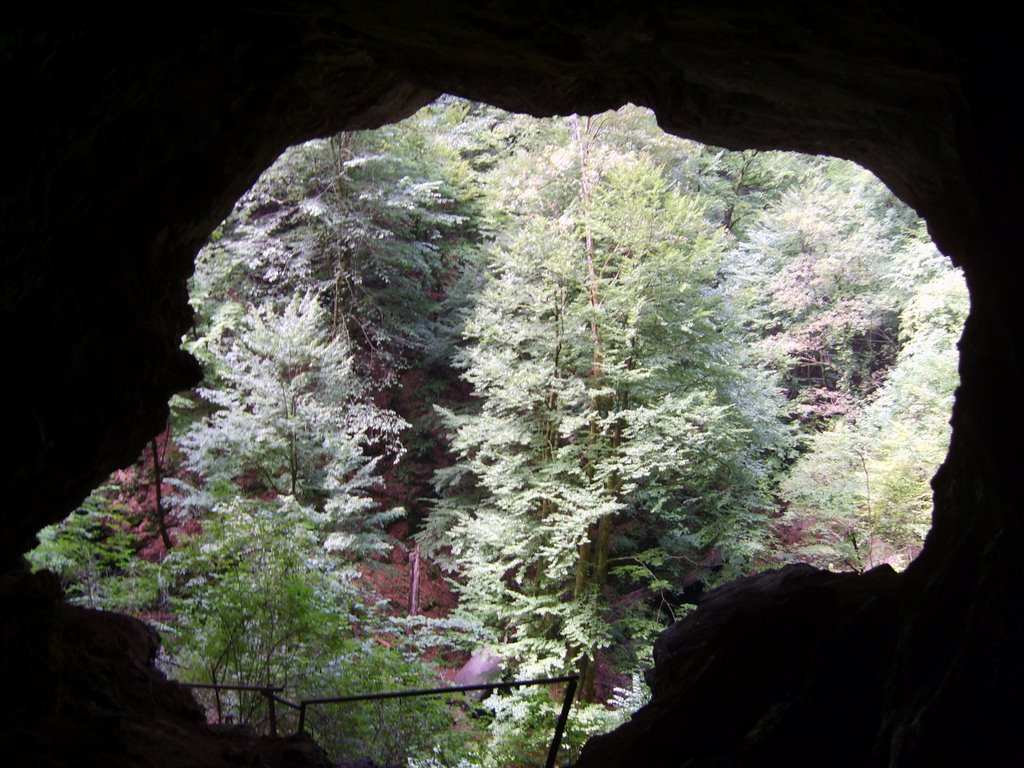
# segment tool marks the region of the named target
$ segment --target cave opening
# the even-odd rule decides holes
[[[966,289],[924,234],[922,224],[865,171],[847,162],[781,153],[722,150],[665,135],[649,112],[631,106],[590,118],[534,120],[447,97],[398,125],[306,143],[287,150],[240,200],[201,251],[190,288],[197,321],[185,348],[205,365],[204,387],[173,398],[171,420],[132,468],[114,474],[61,529],[44,531],[32,563],[58,571],[75,603],[141,615],[166,632],[164,667],[174,679],[208,684],[275,685],[287,680],[294,697],[361,693],[370,680],[385,688],[430,685],[430,666],[451,677],[475,648],[499,649],[506,677],[560,674],[582,662],[585,698],[604,707],[572,715],[588,724],[568,747],[575,754],[587,733],[608,731],[649,695],[641,677],[655,632],[683,617],[704,589],[796,561],[840,571],[907,565],[922,545],[931,510],[930,478],[948,446],[948,414],[956,376],[954,344],[966,313]],[[393,738],[333,740],[329,733],[369,727],[322,716],[309,724],[335,759],[368,757],[386,763],[435,750],[443,708],[377,711],[374,729]],[[546,557],[505,553],[529,536],[525,528],[503,534],[504,545],[474,552],[475,542],[520,513],[531,527],[571,527],[566,487],[587,497],[566,542],[549,537]],[[207,717],[266,730],[266,701],[258,693],[210,693]],[[362,645],[326,650],[325,627],[338,636],[327,603],[294,599],[302,588],[344,606]],[[531,727],[500,715],[512,707],[557,708],[541,696],[489,702],[488,718],[528,747]],[[494,609],[511,594],[521,603],[530,592],[566,606],[564,617],[529,628],[530,609]],[[469,436],[475,420],[490,431],[522,428],[560,437],[529,449]],[[571,569],[600,585],[603,599],[591,605],[566,576],[541,582],[536,573],[558,569],[555,546]],[[584,649],[566,639],[567,622],[588,610],[608,623]],[[544,479],[537,487],[520,478],[499,493],[500,459],[511,459]],[[580,462],[590,475],[615,476],[619,485],[579,483]],[[502,596],[481,587],[499,562]],[[508,495],[528,495],[541,512],[518,510]],[[372,641],[403,649],[404,661],[368,647]],[[666,389],[685,392],[685,407],[659,399]],[[604,574],[595,554],[607,515]],[[145,565],[126,563],[142,536]],[[681,283],[697,287],[666,296],[653,289]],[[599,422],[612,425],[603,448],[593,434]],[[673,464],[704,463],[696,474],[681,474]],[[576,464],[553,472],[559,451]]]

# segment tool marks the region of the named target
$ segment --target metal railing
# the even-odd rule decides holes
[[[555,677],[461,686],[448,686],[424,689],[303,699],[298,702],[291,701],[281,696],[282,687],[180,682],[184,686],[196,689],[247,691],[261,694],[267,701],[270,736],[277,736],[277,702],[299,711],[297,733],[305,733],[306,714],[309,707],[363,701],[449,694],[463,692],[494,690],[506,690],[521,687],[567,683],[562,706],[548,752],[544,768],[554,768],[555,763],[577,688],[578,674]]]
[[[268,710],[268,724],[270,735],[275,737],[278,735],[277,728],[277,715],[275,703],[281,703],[298,710],[300,705],[283,698],[279,695],[285,688],[278,686],[261,686],[226,684],[195,683],[178,681],[180,685],[194,689],[214,690],[216,693],[222,690],[245,691],[259,693],[267,700]],[[220,704],[218,700],[218,714],[220,714]]]

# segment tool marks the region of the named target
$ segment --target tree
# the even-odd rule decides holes
[[[494,194],[503,201],[503,218],[514,212],[518,226],[500,230],[491,255],[490,277],[464,327],[465,345],[456,358],[481,405],[478,411],[444,414],[458,462],[435,476],[442,498],[431,514],[423,541],[457,577],[461,610],[489,624],[527,674],[555,672],[568,661],[581,668],[583,697],[594,697],[593,657],[612,640],[606,599],[616,526],[632,518],[650,529],[669,519],[677,526],[676,544],[693,556],[709,545],[743,540],[733,525],[768,503],[765,476],[753,466],[765,453],[781,449],[786,437],[766,378],[754,399],[740,405],[731,396],[744,387],[732,382],[761,376],[731,345],[732,320],[716,284],[723,241],[707,222],[700,201],[680,193],[650,156],[600,139],[609,116],[591,120],[573,118],[549,128],[555,140],[545,148],[524,148],[497,169]]]
[[[288,149],[245,195],[201,255],[192,295],[201,312],[201,339],[232,319],[230,301],[255,306],[312,290],[320,296],[328,314],[332,334],[344,337],[361,373],[370,374],[380,388],[393,384],[398,373],[412,366],[445,364],[453,338],[443,316],[448,291],[477,237],[472,167],[462,156],[475,150],[475,143],[463,128],[473,105],[444,98],[405,121],[372,131],[343,133]]]
[[[198,318],[196,336],[188,346],[206,365],[208,390],[222,389],[223,361],[213,352],[244,333],[239,324],[252,307],[280,306],[309,290],[316,293],[325,312],[324,327],[348,349],[353,375],[363,382],[364,396],[395,410],[407,423],[403,437],[404,460],[397,466],[383,458],[378,474],[391,473],[396,481],[375,490],[388,497],[383,506],[405,508],[410,529],[416,530],[425,511],[421,498],[429,493],[431,468],[442,448],[431,403],[444,398],[455,375],[449,364],[453,342],[459,338],[459,308],[466,305],[474,279],[465,269],[473,260],[480,221],[474,185],[478,168],[486,167],[499,148],[489,145],[490,134],[474,129],[495,119],[496,110],[445,97],[401,124],[313,141],[288,149],[246,194],[200,254],[191,291]],[[186,420],[193,420],[194,405],[176,411]],[[416,397],[402,375],[418,380]]]
[[[269,304],[245,313],[235,340],[213,349],[221,364],[222,389],[200,389],[199,394],[215,408],[207,418],[197,422],[182,440],[188,468],[200,477],[211,501],[233,496],[240,487],[252,495],[267,493],[314,505],[329,514],[334,530],[326,545],[332,549],[367,550],[382,546],[378,530],[401,511],[379,511],[367,492],[380,483],[376,468],[383,457],[397,458],[401,452],[399,433],[407,424],[391,412],[374,406],[353,367],[350,353],[342,338],[330,336],[327,315],[314,293],[309,292],[290,301],[279,313]]]
[[[876,389],[897,355],[899,314],[916,286],[934,268],[920,262],[923,231],[919,222],[871,174],[850,163],[829,160],[818,175],[788,189],[766,209],[730,258],[731,280],[751,327],[761,333],[778,366],[787,368],[786,387],[798,407],[802,422],[819,429],[831,418],[848,413]]]

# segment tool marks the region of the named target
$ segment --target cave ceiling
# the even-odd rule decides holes
[[[898,588],[907,592],[894,641],[882,729],[901,765],[939,754],[951,724],[990,731],[1002,723],[991,702],[1021,678],[1021,666],[1004,649],[1022,647],[1021,596],[1009,588],[1023,555],[1017,484],[1022,405],[1020,266],[1015,228],[1022,205],[1019,174],[1024,166],[1012,112],[1018,63],[1012,27],[978,5],[944,16],[929,7],[888,4],[677,2],[393,2],[226,3],[199,8],[80,4],[59,15],[42,10],[13,11],[0,34],[5,102],[5,181],[0,195],[4,274],[0,302],[7,344],[7,437],[15,458],[5,463],[0,562],[14,564],[41,526],[65,516],[111,470],[130,463],[165,422],[168,396],[198,381],[199,367],[179,347],[191,320],[185,287],[196,252],[241,194],[286,146],[317,136],[399,120],[445,92],[536,115],[591,113],[631,102],[653,108],[667,131],[728,148],[789,149],[848,157],[870,168],[924,217],[939,247],[966,270],[973,308],[964,337],[951,454],[936,479],[935,527],[922,556]],[[989,701],[966,715],[958,700]],[[925,653],[923,642],[938,635],[943,641]]]

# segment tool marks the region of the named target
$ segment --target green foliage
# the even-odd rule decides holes
[[[355,571],[340,568],[320,547],[325,517],[289,498],[279,505],[238,499],[219,505],[206,522],[206,531],[172,553],[165,564],[178,581],[173,607],[176,615],[168,645],[179,678],[195,682],[285,686],[294,698],[325,697],[438,686],[440,680],[429,668],[379,644],[374,635],[388,633],[384,615],[375,608],[372,596],[359,590]],[[453,748],[444,735],[450,723],[449,704],[436,698],[316,706],[309,710],[308,728],[336,761],[369,757],[384,765]],[[216,717],[264,728],[267,703],[259,694],[224,692],[205,696]],[[281,709],[280,728],[295,728],[294,714]]]
[[[378,445],[397,459],[401,451],[399,433],[407,424],[391,412],[374,406],[354,370],[348,348],[340,337],[329,337],[325,312],[312,292],[294,298],[279,313],[268,304],[245,313],[233,342],[213,349],[223,368],[221,389],[199,389],[199,394],[217,408],[209,417],[196,423],[182,440],[188,468],[202,478],[210,502],[236,493],[240,484],[249,492],[291,496],[317,505],[329,515],[334,530],[326,545],[332,550],[358,552],[384,547],[380,529],[400,514],[399,510],[379,511],[367,492],[381,483],[375,472],[381,455],[371,457],[366,450]]]
[[[130,522],[114,499],[114,487],[102,486],[92,493],[79,508],[63,521],[45,528],[38,535],[40,543],[27,557],[35,570],[47,569],[58,575],[68,600],[73,603],[87,607],[135,613],[161,600],[160,567],[135,557],[138,542],[130,529]]]
[[[281,505],[237,498],[218,505],[204,521],[205,531],[171,553],[165,564],[176,577],[176,596],[172,603],[178,622],[168,647],[180,666],[178,677],[199,682],[242,682],[253,685],[296,685],[309,676],[311,660],[334,647],[337,639],[346,635],[351,622],[361,616],[360,597],[352,582],[352,573],[338,569],[319,547],[325,518],[288,497]]]
[[[490,737],[486,745],[486,753],[474,756],[474,762],[484,768],[543,765],[547,755],[562,706],[562,689],[531,688],[507,694],[491,696],[483,702],[493,718],[489,727]],[[584,744],[589,737],[597,733],[606,733],[626,721],[630,713],[627,709],[577,701],[571,709],[559,752],[558,764],[573,764],[578,758]]]
[[[432,512],[422,539],[457,579],[461,611],[491,626],[524,675],[560,672],[566,663],[586,663],[613,639],[604,592],[614,527],[628,520],[638,520],[652,538],[667,522],[677,532],[667,546],[695,557],[706,546],[731,541],[738,562],[752,544],[758,509],[770,506],[765,456],[785,451],[786,435],[769,379],[730,339],[740,334],[717,282],[724,241],[706,221],[701,200],[682,194],[649,155],[600,141],[594,123],[583,131],[578,120],[548,124],[543,146],[524,146],[496,167],[491,189],[506,217],[515,214],[516,228],[502,228],[490,253],[489,276],[464,327],[465,344],[456,358],[481,407],[465,413],[441,411],[459,462],[435,475],[441,499]],[[732,397],[742,389],[750,397],[743,403]]]
[[[370,758],[380,765],[400,765],[412,760],[433,759],[449,765],[456,763],[466,751],[467,734],[452,729],[458,700],[453,697],[430,696],[353,702],[310,707],[308,714],[309,731],[327,751],[333,760],[343,762]],[[338,656],[325,666],[318,680],[311,680],[301,689],[304,696],[339,696],[434,688],[445,684],[429,668],[371,640],[349,642]]]
[[[830,418],[848,413],[875,390],[894,361],[900,345],[897,337],[899,314],[916,286],[942,267],[937,253],[922,260],[922,232],[908,209],[902,205],[869,173],[848,163],[829,161],[821,168],[825,173],[788,190],[766,209],[737,249],[731,268],[734,287],[745,308],[746,321],[764,336],[766,346],[778,365],[788,369],[786,385],[792,398],[798,402],[801,420],[820,429]]]
[[[830,567],[868,568],[885,561],[904,567],[922,545],[929,526],[932,505],[929,481],[948,448],[949,432],[948,421],[953,391],[958,383],[956,342],[967,313],[967,294],[961,275],[948,267],[936,277],[920,286],[901,314],[900,335],[903,344],[895,364],[873,400],[847,422],[841,422],[812,438],[807,451],[793,468],[781,488],[789,503],[786,521],[809,532],[808,545],[796,550],[801,558]]]
[[[453,336],[447,322],[447,290],[458,275],[476,233],[472,164],[463,157],[478,150],[463,123],[477,121],[464,101],[442,100],[399,125],[313,141],[287,150],[239,202],[218,238],[201,253],[191,296],[200,313],[199,354],[206,339],[214,340],[239,318],[235,303],[257,305],[313,290],[329,309],[331,334],[344,337],[352,351],[361,351],[355,365],[382,383],[393,384],[397,373],[412,365],[445,364]]]

